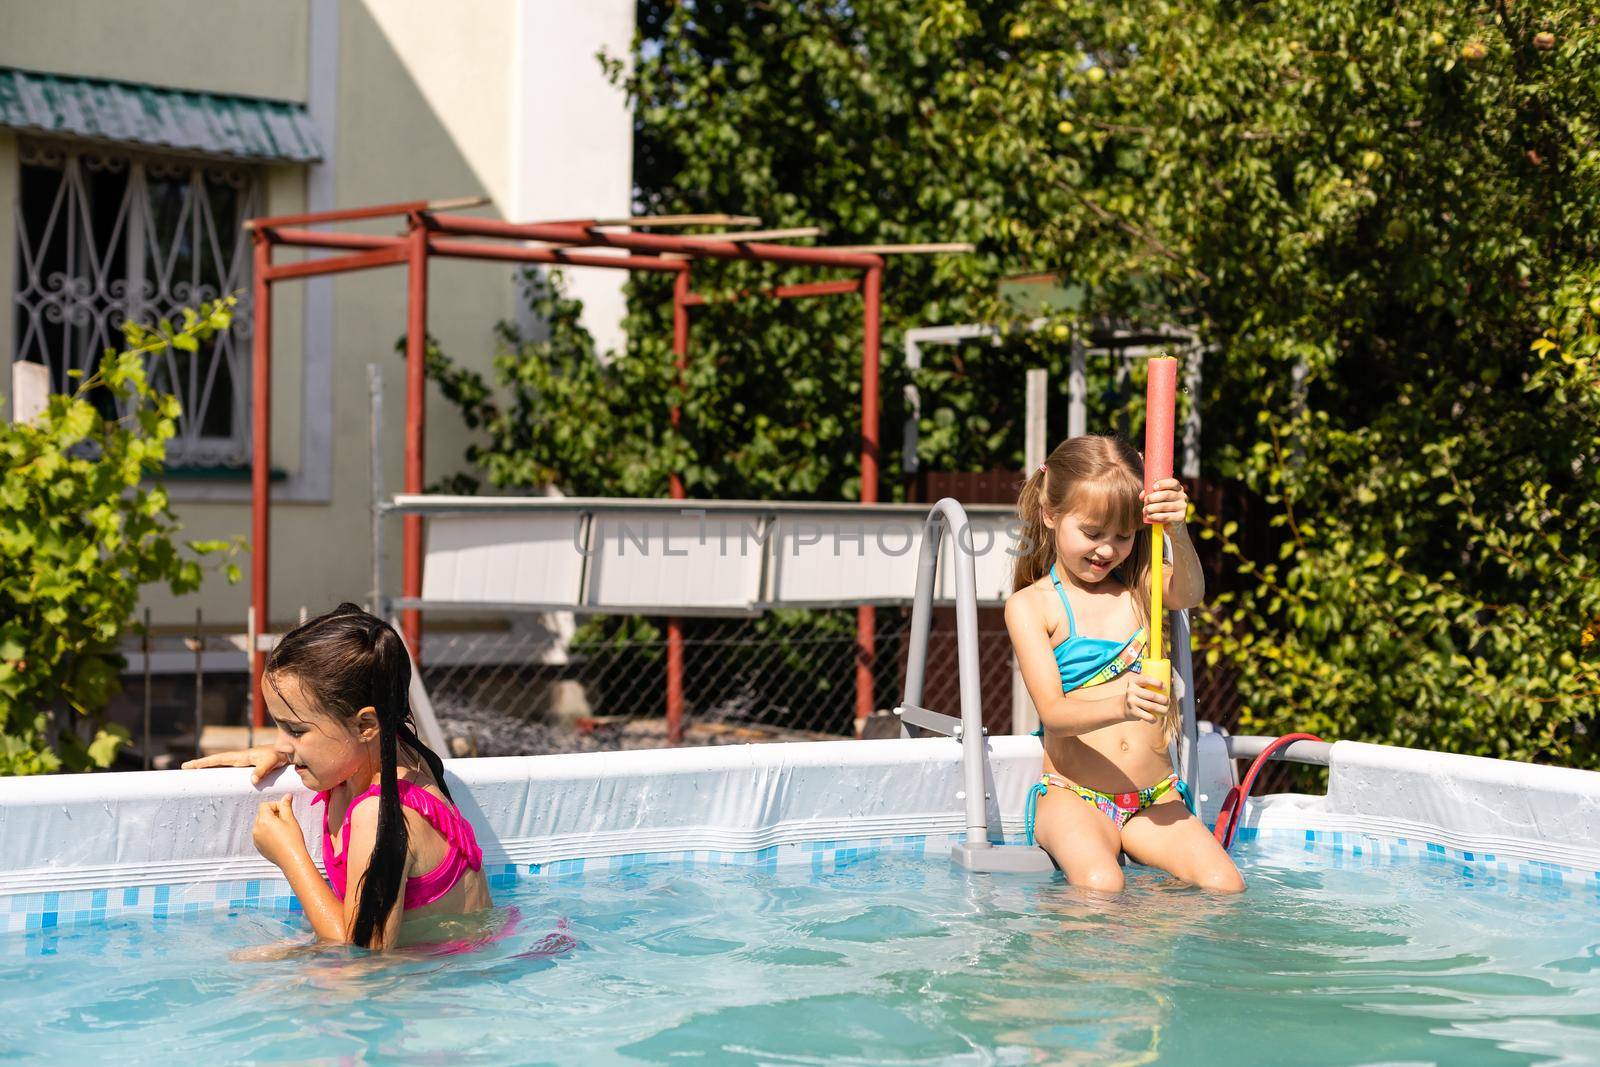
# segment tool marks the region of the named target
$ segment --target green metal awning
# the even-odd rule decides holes
[[[68,136],[237,159],[307,163],[324,158],[305,106],[288,102],[156,87],[142,84],[37,73],[0,67],[0,127],[51,135]]]

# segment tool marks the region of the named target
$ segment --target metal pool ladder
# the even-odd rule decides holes
[[[967,514],[959,502],[948,496],[937,501],[929,511],[919,558],[903,699],[894,712],[901,720],[903,737],[911,737],[913,728],[957,738],[962,744],[962,789],[956,797],[964,802],[965,838],[952,849],[952,861],[971,871],[992,873],[1048,873],[1055,868],[1047,853],[1037,846],[997,844],[991,841],[985,731],[982,725],[975,570]],[[960,715],[959,719],[921,706],[935,577],[942,537],[947,529],[954,538],[951,555],[954,571]],[[1188,780],[1197,741],[1188,622],[1186,612],[1172,612],[1174,673],[1187,682],[1182,699],[1183,729],[1174,755],[1180,774]]]

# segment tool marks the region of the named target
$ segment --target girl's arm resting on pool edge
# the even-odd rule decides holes
[[[228,767],[252,767],[251,784],[258,784],[265,776],[286,763],[288,759],[272,745],[259,745],[247,749],[233,750],[211,754],[181,763],[182,770]]]
[[[1114,682],[1098,687],[1091,693],[1081,690],[1063,694],[1058,666],[1051,652],[1045,619],[1021,592],[1012,595],[1005,604],[1005,619],[1025,685],[1043,724],[1053,734],[1078,735],[1130,720],[1123,685]],[[1154,722],[1156,717],[1140,714],[1140,718]]]

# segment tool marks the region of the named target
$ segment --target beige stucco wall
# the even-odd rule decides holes
[[[424,110],[443,128],[460,160],[474,174],[478,188],[501,206],[510,203],[510,163],[515,0],[456,0],[445,19],[434,0],[364,0],[347,15],[348,39],[353,48],[342,68],[359,81],[378,69],[385,75],[362,85],[361,105],[381,128],[362,131],[368,143],[375,145],[415,144],[412,125]],[[385,94],[397,77],[407,81],[416,97],[404,110],[385,108]],[[465,194],[439,187],[432,195],[445,197]],[[456,178],[455,173],[441,172],[440,178]]]
[[[0,0],[0,64],[34,71],[150,83],[157,85],[304,102],[307,85],[307,17],[310,0],[269,0],[255,3],[219,2],[212,0],[139,0],[130,3],[101,0]]]
[[[436,7],[420,3],[379,0],[340,4],[336,138],[326,147],[334,170],[334,202],[342,206],[443,197],[490,195],[505,182],[506,71],[510,63],[510,0],[477,0],[439,21]],[[364,601],[370,587],[368,362],[380,363],[385,376],[385,484],[391,493],[402,485],[405,362],[393,350],[405,327],[406,272],[398,267],[342,276],[332,281],[332,478],[329,499],[275,503],[272,528],[272,626],[277,629],[304,606],[314,613],[342,599]],[[510,271],[502,265],[436,261],[431,264],[429,328],[452,356],[485,372],[491,366],[493,325],[512,313]],[[288,309],[274,318],[274,466],[292,472],[299,469],[302,333],[297,315]],[[249,600],[248,580],[232,587],[213,575],[199,596],[176,599],[154,590],[147,599],[159,623],[191,620],[196,601],[209,618],[243,620]],[[469,436],[454,409],[430,389],[425,462],[430,480],[462,467]],[[188,536],[221,538],[249,532],[249,506],[186,501],[178,507]],[[399,593],[399,523],[388,524],[385,578],[391,593]],[[269,211],[300,210],[294,195],[274,181]],[[291,283],[275,287],[274,300],[288,306],[300,301],[305,286]],[[396,233],[402,222],[391,218],[347,229]]]
[[[476,195],[493,197],[489,215],[572,218],[568,197],[547,191],[517,143],[530,106],[598,110],[617,133],[604,153],[574,160],[561,144],[545,142],[546,159],[597,171],[609,193],[589,211],[602,215],[627,211],[631,133],[622,97],[591,78],[555,105],[517,72],[531,50],[555,63],[595,66],[594,20],[572,22],[559,41],[529,36],[528,14],[549,0],[467,0],[445,7],[422,0],[277,0],[263,4],[217,4],[212,0],[153,0],[135,5],[109,5],[90,0],[0,0],[8,31],[0,41],[0,65],[311,102],[316,111],[316,63],[337,66],[325,165],[269,169],[267,211],[273,215],[315,208],[314,185],[336,206]],[[406,270],[398,266],[333,279],[325,333],[299,281],[275,286],[273,466],[291,475],[273,491],[271,628],[290,622],[302,606],[317,612],[343,599],[364,601],[371,586],[367,363],[377,361],[385,372],[385,488],[401,487],[404,361],[393,349],[405,326]],[[488,373],[494,352],[494,325],[515,313],[511,265],[435,260],[430,277],[430,331],[457,360]],[[248,484],[237,479],[200,487],[172,484],[185,538],[228,538],[249,533]],[[246,579],[231,587],[216,573],[197,595],[175,598],[161,588],[146,591],[157,625],[191,624],[197,605],[209,621],[242,628],[249,599],[249,553],[239,559]],[[303,419],[319,397],[303,397],[307,336],[312,344],[331,346],[331,432],[319,455],[302,455]],[[429,388],[426,460],[429,482],[462,467],[470,436],[453,408]],[[16,168],[0,130],[0,243],[9,257]],[[197,39],[230,42],[229,46],[201,48],[194,62],[162,59],[175,26],[192,27]],[[628,0],[603,0],[612,24],[606,31],[625,48],[632,17]],[[399,594],[399,523],[386,530],[386,587]],[[344,229],[397,233],[401,220],[381,220]],[[0,326],[0,351],[9,353],[10,314]],[[327,482],[304,476],[320,463],[330,464]],[[299,258],[280,250],[277,263]]]

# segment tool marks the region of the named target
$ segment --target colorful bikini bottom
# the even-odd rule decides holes
[[[1026,832],[1028,845],[1034,844],[1034,825],[1038,799],[1046,795],[1050,786],[1054,785],[1072,792],[1104,813],[1120,831],[1133,816],[1156,803],[1170,791],[1176,790],[1188,809],[1193,813],[1194,807],[1187,784],[1176,774],[1172,774],[1154,785],[1132,792],[1109,794],[1078,785],[1058,775],[1044,773],[1037,784],[1030,789],[1026,809]]]

